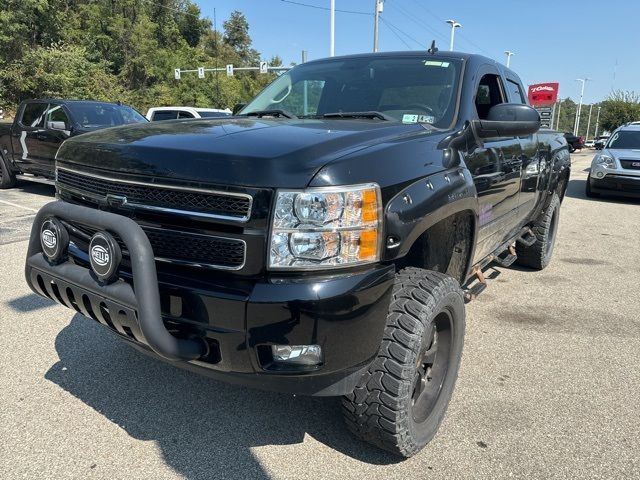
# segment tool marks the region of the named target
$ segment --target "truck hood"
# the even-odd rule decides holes
[[[404,136],[429,135],[429,130],[418,124],[409,125],[375,120],[318,120],[250,119],[237,117],[228,119],[207,119],[157,122],[104,129],[71,138],[62,145],[57,156],[58,161],[78,167],[86,166],[104,170],[155,177],[170,178],[193,182],[256,187],[273,187],[304,188],[325,164],[372,145],[392,141]]]

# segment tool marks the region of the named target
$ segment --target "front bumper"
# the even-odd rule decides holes
[[[640,198],[640,176],[636,175],[631,175],[607,173],[603,178],[598,178],[591,175],[589,179],[591,191],[595,193],[621,196],[635,198]]]
[[[205,270],[196,279],[157,273],[152,249],[143,231],[134,221],[122,216],[62,202],[54,202],[43,207],[34,221],[26,264],[26,279],[32,290],[99,322],[146,352],[155,354],[180,366],[230,382],[270,390],[312,395],[341,395],[352,391],[362,372],[376,355],[381,342],[393,284],[394,270],[392,266],[377,265],[347,274],[320,276],[273,276],[257,280],[235,279],[231,273],[226,277],[209,278]],[[116,282],[106,285],[99,283],[89,268],[74,258],[56,265],[49,263],[42,253],[40,242],[40,226],[50,216],[64,221],[85,224],[110,232],[120,237],[130,253],[132,273],[123,272]],[[269,359],[270,345],[287,345],[319,344],[323,350],[323,364],[317,367],[282,368]]]

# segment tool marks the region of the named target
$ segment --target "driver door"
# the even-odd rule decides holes
[[[465,156],[465,162],[472,175],[478,196],[479,217],[478,221],[479,231],[475,262],[491,253],[504,241],[509,237],[517,226],[517,210],[521,179],[522,156],[522,147],[518,137],[497,137],[485,139],[483,147],[477,147]],[[508,102],[502,78],[496,68],[486,65],[476,76],[477,82],[475,98],[476,113],[479,119],[486,119],[491,108],[495,105]]]

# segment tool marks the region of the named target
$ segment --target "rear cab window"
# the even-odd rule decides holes
[[[153,112],[151,120],[154,121],[160,121],[177,119],[178,117],[178,112],[174,110],[164,110],[160,111],[157,111]]]

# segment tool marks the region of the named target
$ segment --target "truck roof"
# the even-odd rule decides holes
[[[312,60],[305,63],[313,63],[331,60],[343,60],[355,58],[387,58],[410,57],[420,57],[429,56],[438,59],[458,59],[474,65],[487,64],[495,65],[500,71],[512,73],[515,77],[519,78],[516,72],[508,68],[503,64],[491,58],[481,55],[455,51],[448,51],[439,50],[435,53],[431,53],[427,51],[413,50],[411,51],[397,51],[353,54]]]

